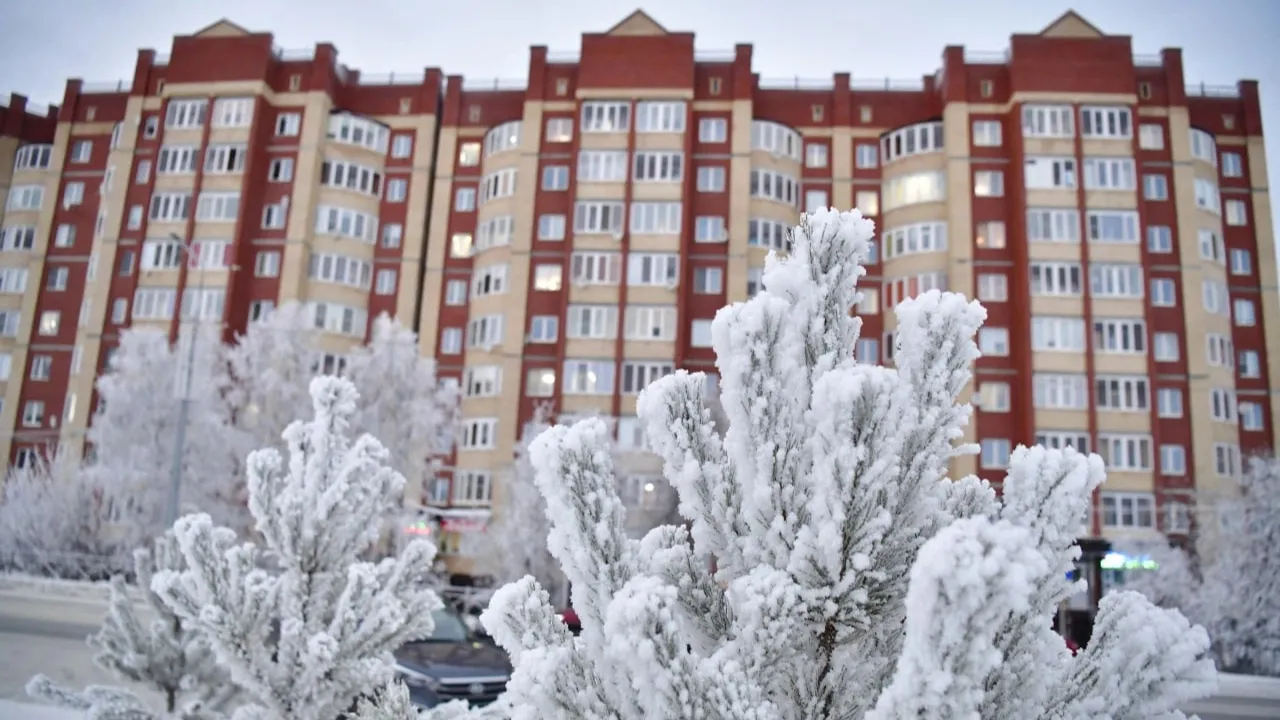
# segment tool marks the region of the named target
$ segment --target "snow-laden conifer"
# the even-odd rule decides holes
[[[332,720],[353,709],[358,698],[373,693],[393,678],[392,651],[407,641],[430,635],[433,611],[442,606],[439,597],[425,585],[435,547],[423,540],[412,541],[399,556],[372,563],[358,558],[378,537],[380,518],[399,505],[406,479],[385,464],[388,451],[372,436],[349,439],[349,422],[356,412],[357,392],[348,380],[324,376],[311,382],[315,419],[291,424],[284,434],[289,449],[287,462],[274,448],[255,451],[248,459],[249,507],[266,548],[239,542],[229,529],[216,527],[207,515],[188,515],[177,522],[174,532],[188,567],[182,571],[158,572],[151,585],[173,612],[205,636],[247,701],[234,717],[259,720]]]
[[[123,576],[112,577],[107,615],[100,630],[87,640],[95,652],[95,663],[133,688],[92,687],[81,693],[57,687],[50,678],[37,674],[28,685],[28,693],[64,707],[89,710],[89,718],[110,718],[123,711],[123,717],[150,718],[181,717],[191,719],[220,717],[235,692],[225,671],[220,667],[208,643],[191,628],[191,623],[176,616],[149,586],[156,572],[179,571],[186,565],[170,534],[157,539],[152,550],[141,548],[135,551],[136,597]],[[148,691],[160,697],[162,707],[150,708],[133,689]]]
[[[1125,709],[1123,717],[1157,716],[1190,696],[1202,695],[1214,680],[1204,631],[1131,595],[1103,607],[1093,644],[1075,660],[1049,628],[1056,601],[1077,589],[1065,581],[1090,495],[1104,475],[1097,457],[1039,448],[1014,453],[1001,503],[986,482],[947,478],[949,460],[974,448],[956,445],[972,410],[956,398],[970,385],[984,309],[956,294],[931,291],[898,305],[893,369],[858,364],[852,359],[861,322],[850,315],[873,227],[858,214],[823,210],[808,216],[796,230],[790,258],[769,257],[759,296],[719,312],[712,333],[728,430],[721,440],[702,401],[703,376],[679,371],[644,390],[637,408],[691,527],[660,527],[638,542],[625,538],[606,426],[597,419],[548,430],[530,447],[538,485],[546,498],[552,529],[548,545],[569,579],[583,634],[573,639],[553,615],[544,591],[530,578],[500,589],[482,620],[516,665],[508,690],[516,718],[921,718],[1093,718],[1098,704]],[[1116,649],[1127,647],[1144,658],[1143,671],[1125,678]],[[1157,632],[1139,637],[1132,629],[1142,619]]]

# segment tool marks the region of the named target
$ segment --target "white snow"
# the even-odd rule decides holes
[[[79,711],[54,707],[0,699],[0,720],[84,720],[84,711]]]

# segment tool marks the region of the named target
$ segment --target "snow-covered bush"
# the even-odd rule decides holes
[[[348,380],[324,376],[310,382],[315,418],[309,422],[295,422],[284,432],[289,454],[287,463],[275,449],[258,450],[248,457],[249,508],[266,547],[237,543],[234,531],[215,526],[208,514],[189,515],[180,519],[173,530],[188,568],[157,573],[151,586],[177,616],[207,639],[247,702],[234,717],[258,720],[331,720],[354,708],[357,699],[387,685],[393,676],[392,651],[405,642],[430,635],[433,612],[443,604],[425,583],[435,550],[426,540],[412,541],[399,556],[372,563],[357,559],[378,536],[381,518],[399,505],[406,479],[385,464],[388,452],[375,438],[365,435],[352,442],[347,433],[357,406],[357,391]]]
[[[104,531],[105,510],[98,489],[81,470],[80,460],[64,445],[59,445],[50,456],[40,453],[34,464],[21,468],[11,468],[0,487],[0,569],[36,575],[74,579],[97,578],[105,579],[127,562],[127,554],[121,552]]]
[[[185,564],[170,534],[157,538],[154,550],[142,549],[135,551],[135,574],[142,601],[134,600],[123,576],[112,578],[108,613],[99,632],[89,637],[89,645],[96,650],[95,663],[116,677],[160,696],[164,707],[159,712],[148,708],[143,699],[127,688],[92,687],[81,693],[61,688],[45,675],[37,675],[28,684],[28,693],[64,707],[89,710],[89,718],[209,718],[219,717],[235,691],[225,672],[219,666],[207,642],[162,602],[149,585],[156,571],[181,571]]]
[[[134,328],[123,331],[106,373],[96,381],[100,404],[86,435],[93,448],[92,461],[84,468],[90,484],[103,489],[115,537],[127,548],[138,547],[163,533],[171,520],[167,515],[179,414],[182,373],[187,365],[187,334],[178,345],[171,345],[167,333],[152,328]],[[242,443],[234,440],[231,408],[226,399],[229,381],[221,341],[216,328],[207,325],[197,330],[191,398],[181,470],[180,506],[186,508],[195,507],[240,530],[249,522],[243,501],[242,456],[236,455]]]
[[[1002,502],[977,478],[947,479],[948,459],[973,447],[954,447],[972,411],[955,400],[970,382],[983,309],[956,294],[930,291],[897,307],[895,370],[858,364],[852,358],[861,323],[850,314],[873,226],[858,214],[823,210],[808,216],[796,232],[790,258],[769,257],[758,297],[719,311],[712,328],[728,430],[722,440],[710,425],[701,374],[676,373],[651,385],[639,398],[639,414],[692,527],[659,527],[637,542],[623,535],[624,511],[615,491],[609,432],[599,419],[550,429],[531,445],[532,459],[553,526],[548,545],[570,581],[583,634],[574,639],[554,614],[544,591],[531,577],[499,589],[482,620],[516,665],[507,691],[516,718],[1018,718],[1179,717],[1174,704],[1210,692],[1214,679],[1204,631],[1130,593],[1103,603],[1090,647],[1074,659],[1050,626],[1059,602],[1079,588],[1066,580],[1091,494],[1104,477],[1101,460],[1069,450],[1019,449],[1012,456]]]

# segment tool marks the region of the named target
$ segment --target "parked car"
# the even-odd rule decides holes
[[[429,638],[404,645],[394,653],[400,678],[408,685],[412,701],[418,706],[428,708],[453,700],[465,700],[475,707],[492,703],[504,691],[512,670],[507,654],[493,643],[471,631],[458,613],[448,608],[434,612],[435,628]]]

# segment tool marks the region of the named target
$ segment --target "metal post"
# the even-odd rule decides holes
[[[182,469],[191,400],[190,400],[194,371],[195,352],[199,329],[198,324],[199,313],[197,308],[193,308],[195,317],[189,343],[175,435],[175,446],[172,464],[169,493],[166,516],[166,527],[171,527],[179,517]],[[189,265],[191,257],[191,245],[195,240],[184,241],[175,234],[169,236],[182,243],[183,261]],[[179,316],[179,340],[181,336],[183,307],[182,297],[178,295],[175,299]],[[203,265],[198,270],[196,289],[203,289]]]

